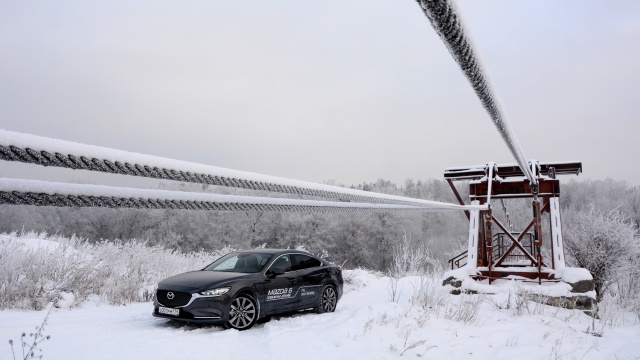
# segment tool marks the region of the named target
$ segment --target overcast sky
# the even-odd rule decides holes
[[[441,178],[445,167],[514,161],[477,97],[414,0],[248,1],[39,1],[3,0],[0,7],[0,128],[229,168],[317,182],[332,180],[348,185],[384,178],[393,180]],[[545,161],[581,160],[585,169],[579,179],[616,179],[640,186],[640,140],[640,1],[465,0],[457,3],[506,109],[507,116],[527,158]],[[78,173],[58,172],[0,161],[0,176],[43,178],[67,177],[78,182]]]

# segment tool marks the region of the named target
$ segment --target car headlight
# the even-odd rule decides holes
[[[200,295],[209,296],[219,296],[227,293],[230,289],[230,287],[225,287],[221,288],[218,288],[206,290],[199,293]]]

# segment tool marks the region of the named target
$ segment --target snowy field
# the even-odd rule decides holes
[[[385,359],[401,357],[422,357],[440,359],[499,359],[516,358],[539,359],[640,359],[640,322],[635,315],[611,308],[601,308],[601,319],[595,320],[579,311],[559,309],[521,300],[514,294],[456,296],[447,294],[434,278],[409,277],[394,281],[387,277],[360,270],[346,272],[345,294],[334,314],[301,313],[263,321],[249,331],[224,330],[220,327],[185,325],[151,317],[152,304],[148,302],[120,306],[106,305],[94,297],[77,308],[52,310],[43,334],[52,336],[40,346],[44,359],[161,359],[194,357],[211,359],[284,358],[299,355],[307,359]],[[42,321],[47,311],[0,310],[0,337],[5,345],[0,348],[0,359],[12,359],[9,338],[18,344],[21,332],[31,333]],[[19,346],[15,349],[19,359],[22,351]]]

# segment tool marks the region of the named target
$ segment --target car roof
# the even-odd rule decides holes
[[[245,253],[252,253],[273,254],[290,253],[294,253],[308,255],[313,256],[313,255],[306,251],[301,250],[289,249],[274,249],[262,248],[258,248],[256,249],[244,250],[240,250],[236,252]]]

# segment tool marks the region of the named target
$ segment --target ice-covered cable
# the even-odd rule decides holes
[[[383,194],[283,178],[168,159],[158,157],[60,140],[4,130],[0,130],[0,160],[13,161],[74,169],[80,169],[110,173],[205,184],[327,198],[343,201],[355,201],[365,203],[405,204],[437,209],[468,210],[469,206]]]
[[[17,179],[0,179],[0,204],[73,207],[139,208],[144,209],[174,209],[197,210],[302,212],[316,213],[343,212],[431,211],[436,209],[407,205],[362,203],[330,201],[306,200],[199,193],[161,190],[139,189],[95,185],[62,183]]]
[[[469,38],[465,33],[464,27],[460,16],[452,0],[416,0],[436,31],[443,41],[469,81],[484,107],[489,114],[494,124],[504,140],[519,166],[532,185],[537,185],[537,180],[533,175],[528,165],[525,157],[517,140],[506,119],[505,113],[496,92],[492,88],[490,80],[483,68],[480,60]]]

